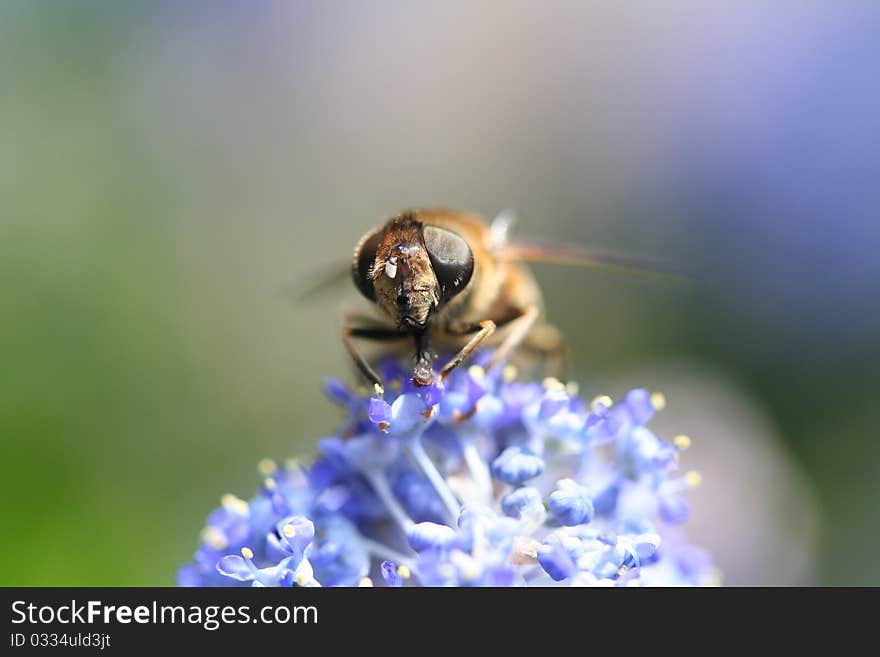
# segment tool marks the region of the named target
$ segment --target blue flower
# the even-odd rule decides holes
[[[392,587],[400,587],[403,583],[403,579],[400,574],[396,565],[392,562],[386,560],[381,563],[380,568],[381,575],[387,586]]]
[[[663,405],[663,397],[638,388],[616,403],[604,396],[589,402],[578,397],[574,386],[549,379],[541,383],[517,381],[513,369],[484,371],[489,352],[480,352],[471,368],[458,368],[447,380],[422,387],[413,386],[406,364],[388,359],[378,365],[386,387],[363,393],[332,379],[324,385],[329,397],[347,412],[338,433],[318,441],[319,456],[308,466],[293,461],[281,466],[266,458],[258,465],[263,484],[249,501],[228,494],[208,517],[192,562],[178,570],[180,586],[353,586],[376,583],[391,586],[545,586],[704,585],[718,580],[709,555],[684,541],[676,528],[687,520],[690,507],[684,495],[700,482],[696,472],[679,473],[679,458],[691,441],[682,435],[669,442],[644,426]]]
[[[337,515],[329,517],[319,524],[315,541],[306,553],[313,567],[316,579],[324,586],[354,586],[369,572],[370,562],[369,554],[356,527],[346,518]]]
[[[420,473],[416,472],[410,468],[403,469],[393,482],[393,492],[396,498],[400,500],[409,516],[417,522],[427,521],[436,522],[441,522],[443,518],[443,505],[435,490],[427,479]]]
[[[587,489],[571,479],[562,479],[556,483],[556,490],[549,497],[549,506],[552,513],[562,525],[571,526],[589,523],[594,517],[594,506]]]
[[[576,558],[582,542],[574,538],[564,543],[566,537],[556,534],[551,534],[540,546],[537,551],[537,559],[541,566],[554,581],[561,581],[574,575],[578,570]]]
[[[416,552],[422,552],[431,548],[440,549],[448,549],[452,547],[456,544],[458,538],[455,530],[448,526],[430,522],[422,522],[413,526],[408,533],[407,538],[412,549]]]
[[[315,533],[314,523],[302,515],[285,518],[278,522],[274,532],[267,534],[267,549],[283,556],[292,556],[297,564],[304,558],[305,552],[313,540]]]
[[[519,518],[525,509],[534,507],[543,506],[542,496],[539,490],[533,487],[520,487],[502,497],[500,501],[502,510],[505,515],[514,518]]]
[[[217,569],[222,575],[241,582],[251,582],[253,586],[274,586],[291,587],[295,583],[300,586],[319,586],[314,577],[310,562],[306,559],[297,559],[292,556],[283,559],[274,565],[263,568],[259,568],[253,563],[254,553],[246,547],[241,549],[241,555],[227,555],[220,559],[217,565]]]
[[[536,477],[544,471],[545,465],[542,458],[520,447],[514,446],[506,449],[492,462],[491,471],[494,477],[508,484],[517,485]]]

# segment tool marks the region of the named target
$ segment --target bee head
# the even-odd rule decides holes
[[[384,226],[364,236],[356,249],[352,272],[356,286],[369,299],[377,303],[399,328],[418,329],[426,326],[432,312],[447,302],[466,287],[472,275],[474,266],[473,255],[465,240],[452,231],[419,222],[411,211],[390,219]]]

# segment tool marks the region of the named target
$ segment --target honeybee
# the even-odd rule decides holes
[[[378,374],[357,348],[356,339],[380,342],[411,341],[415,348],[413,383],[422,386],[430,385],[437,377],[442,381],[457,367],[466,362],[479,346],[495,346],[487,370],[504,363],[513,350],[521,347],[543,355],[549,366],[561,371],[565,366],[566,348],[559,331],[546,323],[541,291],[525,262],[538,261],[594,267],[663,271],[667,267],[644,260],[577,249],[518,244],[507,239],[512,215],[504,212],[490,224],[482,216],[443,209],[421,209],[402,212],[366,234],[356,246],[350,272],[357,290],[382,312],[382,322],[349,313],[342,330],[342,341],[360,372],[373,384],[383,385]],[[435,349],[455,354],[434,374]]]

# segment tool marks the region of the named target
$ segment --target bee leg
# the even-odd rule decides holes
[[[440,371],[439,376],[441,382],[452,371],[468,358],[481,343],[494,333],[497,324],[491,320],[485,320],[479,324],[479,329],[475,335],[465,344],[455,357],[450,360]]]
[[[361,374],[374,385],[382,386],[381,378],[369,364],[357,348],[354,342],[354,338],[368,339],[375,341],[389,341],[407,338],[409,334],[387,328],[363,328],[346,325],[342,329],[342,340],[345,347]]]
[[[416,365],[412,379],[413,385],[422,387],[430,385],[433,381],[433,356],[431,352],[428,340],[428,336],[426,332],[420,332],[415,335],[416,345]]]
[[[534,327],[522,344],[522,350],[535,353],[543,359],[545,375],[555,377],[561,380],[566,380],[569,367],[569,350],[560,332],[555,327],[548,325],[541,325]]]
[[[509,328],[509,331],[486,365],[486,370],[490,371],[505,362],[511,351],[521,344],[529,334],[539,316],[539,311],[536,305],[529,305],[520,314],[504,324],[505,328]]]
[[[538,307],[533,305],[528,307],[512,319],[504,322],[501,326],[510,330],[492,356],[486,367],[487,372],[504,363],[511,350],[518,346],[528,335],[539,315]],[[459,364],[484,340],[491,335],[496,326],[494,322],[487,320],[481,326],[491,325],[491,330],[482,329],[477,335],[468,342],[455,359],[443,369],[451,369]],[[478,411],[475,403],[468,412],[461,414],[461,421],[471,417]]]

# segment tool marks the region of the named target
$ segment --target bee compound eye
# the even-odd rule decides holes
[[[375,302],[376,298],[372,272],[376,257],[383,233],[381,228],[364,236],[356,247],[352,268],[352,275],[355,285],[362,294],[368,299]]]
[[[440,288],[441,303],[448,301],[466,287],[472,276],[474,267],[473,253],[465,240],[457,234],[446,229],[426,224],[423,228],[423,238],[429,258]]]

